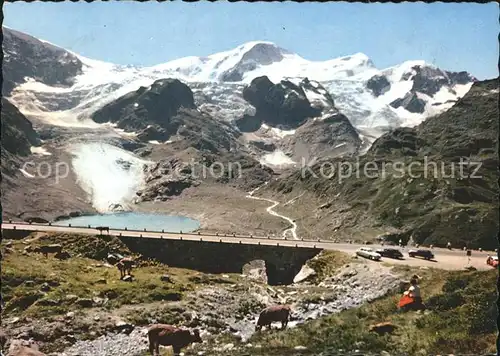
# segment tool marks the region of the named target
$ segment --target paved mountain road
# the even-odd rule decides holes
[[[315,248],[329,250],[336,250],[352,254],[360,247],[366,245],[342,243],[338,243],[322,240],[318,241],[310,240],[281,239],[267,238],[263,237],[210,235],[193,233],[166,233],[159,232],[122,230],[110,229],[109,235],[120,236],[127,236],[141,238],[158,238],[180,240],[203,241],[224,243],[272,245],[276,245],[303,248]],[[406,247],[401,249],[405,256],[405,260],[396,260],[389,258],[382,258],[382,262],[405,265],[424,267],[432,267],[450,270],[458,270],[463,268],[468,265],[481,270],[492,269],[486,263],[487,256],[495,253],[484,251],[473,251],[469,261],[464,250],[451,250],[440,248],[434,248],[435,261],[429,261],[419,258],[410,258],[407,253],[410,248]],[[59,226],[44,224],[10,223],[2,223],[2,230],[38,231],[43,232],[60,232],[95,235],[100,233],[95,228]],[[370,248],[376,249],[383,246],[377,245],[369,245]],[[381,263],[379,262],[369,261],[372,263]]]

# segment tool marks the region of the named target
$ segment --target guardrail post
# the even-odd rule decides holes
[[[125,227],[124,230],[127,231],[127,227]]]
[[[144,228],[144,232],[146,232],[146,228]]]
[[[50,226],[52,226],[52,223],[50,222],[47,224]]]
[[[164,233],[164,229],[163,228],[161,232]]]
[[[200,242],[204,241],[203,240],[200,236]]]
[[[235,237],[235,233],[233,233],[233,237]]]
[[[29,224],[32,225],[32,221],[30,219]]]
[[[261,245],[260,241],[259,240],[258,245]]]
[[[12,221],[13,220],[9,219],[9,223],[12,223]]]
[[[316,249],[316,245],[314,245],[313,248]]]
[[[183,240],[182,236],[180,236],[180,240]]]
[[[242,244],[242,242],[243,241],[239,240],[239,244]]]
[[[140,238],[144,237],[142,236],[144,235],[140,234]]]
[[[219,236],[218,232],[217,231],[216,236]]]
[[[279,246],[279,243],[277,243],[277,246]]]
[[[183,234],[182,230],[181,229],[180,234]]]
[[[298,244],[296,244],[295,247],[298,248]]]
[[[68,227],[71,227],[71,224],[68,224]]]
[[[16,226],[13,226],[13,229],[16,230]]]
[[[119,236],[122,236],[122,233],[120,231]]]
[[[253,235],[251,233],[250,238],[253,238]]]
[[[219,239],[219,242],[222,243],[222,239]]]
[[[198,235],[202,235],[201,234],[198,230]]]

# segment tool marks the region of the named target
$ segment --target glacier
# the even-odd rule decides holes
[[[73,156],[72,167],[77,176],[77,182],[88,195],[91,200],[92,204],[98,212],[103,213],[114,211],[114,207],[119,207],[124,210],[129,210],[134,201],[135,193],[142,188],[145,180],[144,166],[152,162],[140,159],[129,152],[109,144],[92,142],[94,143],[81,143],[70,145],[67,149]]]
[[[241,93],[245,85],[256,77],[266,75],[275,83],[284,79],[297,81],[304,78],[321,83],[334,98],[335,106],[348,117],[355,126],[372,128],[383,127],[414,126],[426,118],[446,110],[470,89],[472,83],[450,87],[443,86],[440,92],[422,99],[427,103],[423,113],[412,113],[400,107],[396,109],[388,105],[393,101],[406,95],[413,86],[413,81],[406,77],[416,65],[438,69],[424,61],[408,61],[392,67],[378,70],[366,54],[359,53],[326,61],[310,61],[266,41],[253,41],[232,49],[205,57],[186,57],[149,67],[139,67],[119,65],[87,58],[72,52],[83,64],[82,74],[75,77],[74,85],[67,88],[49,86],[32,79],[16,87],[11,98],[22,111],[54,125],[90,127],[94,124],[87,119],[95,110],[129,92],[137,90],[140,86],[149,87],[155,80],[172,77],[188,83],[192,88],[199,108],[208,112],[220,114],[223,119],[231,121],[252,110],[251,106],[243,99]],[[390,90],[377,97],[366,87],[367,80],[376,75],[386,76],[390,84]],[[323,100],[311,92],[307,92],[313,102]]]

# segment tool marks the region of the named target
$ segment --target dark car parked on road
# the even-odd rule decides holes
[[[385,257],[397,259],[403,259],[404,257],[400,250],[395,248],[380,248],[382,249],[377,249],[376,252],[378,253],[383,257]]]
[[[421,257],[428,260],[434,259],[434,254],[429,250],[417,249],[419,250],[409,250],[408,253],[409,257]]]

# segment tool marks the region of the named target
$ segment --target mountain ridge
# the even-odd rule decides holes
[[[476,78],[465,72],[453,72],[442,70],[424,61],[407,61],[402,64],[379,70],[365,54],[359,53],[323,61],[311,61],[267,41],[251,41],[229,50],[202,57],[193,56],[177,59],[156,65],[143,67],[119,65],[87,58],[69,51],[65,51],[81,63],[77,74],[72,66],[63,67],[64,81],[74,83],[69,86],[55,86],[49,81],[39,81],[19,75],[23,80],[15,83],[11,99],[26,114],[33,113],[42,117],[54,112],[71,118],[86,119],[95,111],[109,102],[142,86],[147,87],[158,79],[175,78],[194,86],[204,82],[204,90],[214,103],[225,98],[213,96],[211,86],[227,87],[230,92],[232,85],[248,85],[255,77],[266,76],[273,82],[294,78],[320,81],[335,99],[338,108],[357,126],[367,128],[409,126],[417,125],[425,118],[445,111],[467,92]],[[227,111],[229,120],[238,119],[241,109],[234,112]],[[6,56],[16,60],[15,54],[9,52],[7,47]],[[16,68],[5,68],[10,72],[16,72]],[[383,78],[375,84],[373,78]]]

